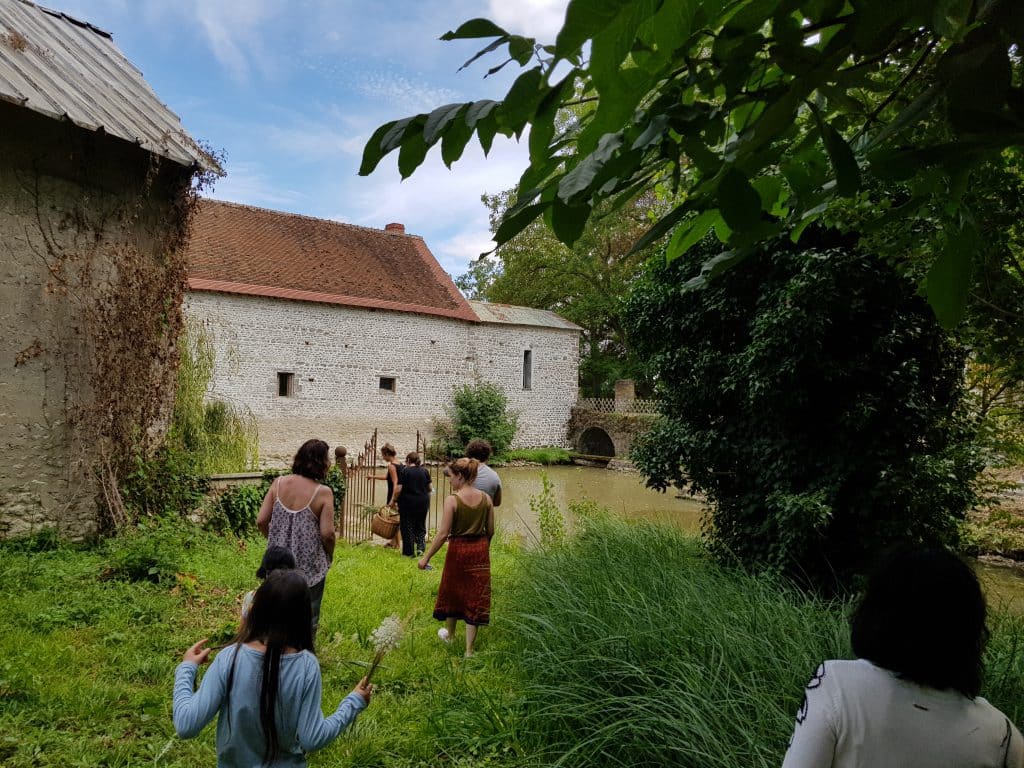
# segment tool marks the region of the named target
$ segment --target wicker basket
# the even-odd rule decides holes
[[[381,506],[374,515],[371,521],[371,530],[373,534],[386,539],[390,539],[395,536],[399,528],[400,515],[388,506]]]

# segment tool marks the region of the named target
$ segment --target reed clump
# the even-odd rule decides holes
[[[516,630],[505,634],[522,673],[523,688],[518,703],[518,742],[539,764],[574,766],[690,766],[704,768],[781,765],[807,680],[823,658],[851,658],[845,602],[826,602],[807,595],[782,582],[721,567],[705,557],[697,542],[664,527],[626,522],[597,515],[563,546],[522,554],[510,603],[517,607]],[[989,656],[989,685],[984,694],[1011,716],[1019,717],[1021,653],[1013,651],[1024,638],[1020,619],[997,614]]]

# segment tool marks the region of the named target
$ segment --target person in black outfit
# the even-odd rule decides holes
[[[399,483],[395,490],[395,497],[398,503],[403,556],[412,557],[425,551],[426,523],[429,507],[432,482],[429,471],[421,465],[421,459],[418,453],[412,452],[406,456],[406,463],[399,473]]]

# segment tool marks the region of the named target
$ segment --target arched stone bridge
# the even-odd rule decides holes
[[[635,439],[649,429],[658,415],[658,405],[657,401],[609,399],[582,399],[573,407],[568,427],[568,442],[577,453],[589,456],[626,458]]]

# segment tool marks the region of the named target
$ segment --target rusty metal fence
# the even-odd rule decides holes
[[[370,526],[372,514],[376,507],[376,482],[372,478],[376,469],[377,457],[377,429],[364,444],[363,450],[353,458],[345,469],[346,493],[340,516],[338,531],[338,537],[349,543],[363,541],[371,538]]]
[[[424,464],[430,473],[433,493],[427,519],[428,542],[432,531],[435,531],[443,509],[444,500],[450,492],[450,486],[449,479],[444,473],[448,457],[429,443],[425,435],[417,429],[416,438],[416,451],[424,459]]]
[[[383,491],[377,492],[380,465],[378,459],[378,433],[376,429],[365,443],[362,451],[350,460],[345,472],[347,490],[337,524],[338,538],[352,544],[372,539],[371,518],[378,507],[386,502]],[[432,497],[427,520],[428,535],[435,530],[443,508],[443,501],[450,491],[449,479],[443,473],[446,457],[438,455],[432,448],[424,434],[417,430],[415,451],[423,457],[425,466],[430,473],[434,493]]]

